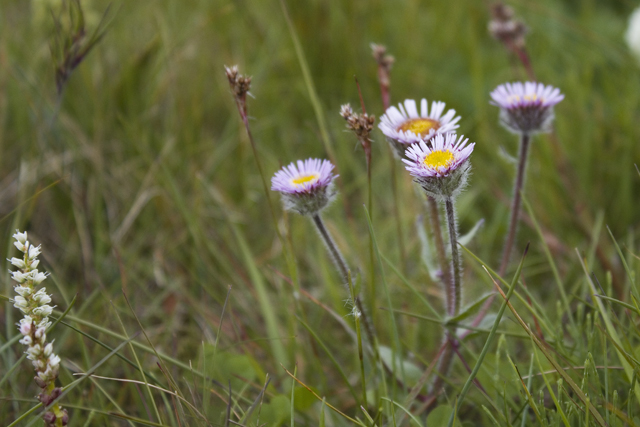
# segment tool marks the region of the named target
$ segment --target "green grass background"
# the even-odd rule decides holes
[[[364,1],[310,0],[285,2],[305,58],[297,54],[278,0],[143,0],[111,3],[111,24],[104,39],[72,74],[56,115],[52,20],[44,2],[6,0],[0,6],[0,232],[6,257],[16,256],[9,237],[16,228],[30,232],[30,240],[43,245],[44,268],[53,274],[45,283],[60,311],[78,296],[66,322],[95,340],[61,324],[50,334],[63,361],[61,384],[74,382],[73,372],[86,372],[110,352],[98,343],[114,348],[144,327],[150,341],[138,335],[138,346],[121,351],[135,366],[113,356],[97,369],[97,375],[143,381],[135,360],[165,388],[176,388],[215,425],[223,425],[230,380],[233,420],[248,425],[289,425],[292,404],[295,425],[348,425],[300,386],[291,404],[292,381],[281,364],[345,413],[365,419],[339,370],[357,391],[360,386],[359,367],[345,293],[309,220],[284,214],[272,193],[279,225],[291,241],[301,288],[319,301],[294,293],[249,142],[239,119],[222,66],[236,64],[253,78],[248,112],[259,155],[268,178],[282,165],[300,158],[328,156],[322,137],[323,119],[340,177],[340,196],[324,216],[352,268],[367,276],[369,232],[364,212],[366,177],[364,154],[338,114],[341,103],[359,104],[354,75],[358,77],[368,112],[380,116],[382,109],[370,42],[385,44],[396,59],[391,76],[392,103],[415,97],[444,101],[462,116],[459,131],[476,143],[470,187],[458,201],[459,224],[463,234],[482,218],[486,222],[468,248],[496,270],[506,228],[514,165],[504,153],[516,156],[517,139],[497,124],[498,108],[489,105],[489,92],[502,82],[526,79],[523,69],[487,31],[488,3],[479,1]],[[607,294],[628,302],[634,286],[604,225],[609,225],[633,271],[637,270],[640,178],[633,165],[640,160],[640,68],[623,43],[623,33],[634,2],[560,1],[510,2],[530,28],[526,44],[539,81],[559,87],[567,98],[556,107],[555,138],[545,135],[534,137],[525,193],[545,237],[542,241],[529,220],[519,230],[517,253],[531,240],[523,275],[545,338],[561,365],[583,366],[591,353],[597,365],[620,366],[620,360],[602,328],[574,247],[586,257]],[[423,261],[415,223],[423,221],[423,202],[406,172],[396,164],[400,218],[407,257],[402,261],[393,210],[389,149],[377,130],[373,142],[373,224],[381,253],[441,314],[440,287],[431,281]],[[207,425],[182,402],[154,389],[155,411],[146,386],[90,378],[74,388],[62,402],[70,409],[73,425]],[[505,356],[509,355],[525,376],[534,347],[530,340],[500,334],[478,376],[488,395],[472,389],[459,415],[465,425],[519,424],[524,403],[521,384]],[[381,273],[378,269],[374,317],[380,345],[394,349],[407,363],[403,381],[410,385],[436,356],[443,328],[437,324],[397,314],[397,331],[391,325]],[[18,311],[5,303],[0,338],[0,424],[8,425],[34,405],[35,386],[20,343],[7,344],[17,333]],[[569,371],[612,425],[623,419],[606,402],[632,417],[639,412],[630,381],[620,370]],[[382,420],[393,424],[391,407],[380,396],[402,402],[407,393],[366,358],[371,414],[383,407]],[[384,272],[393,308],[435,317],[385,262]],[[637,314],[607,305],[627,352],[632,356],[638,344]],[[465,303],[493,289],[490,281],[473,257],[465,256]],[[558,393],[555,374],[547,375],[571,426],[589,424],[571,392]],[[554,426],[561,418],[540,375],[531,384],[533,398]],[[456,361],[437,415],[444,417],[469,373]],[[472,368],[488,335],[478,333],[460,348]],[[571,303],[569,313],[562,304],[544,248],[548,246]],[[109,2],[83,0],[91,31]],[[524,334],[509,313],[499,329]],[[514,303],[525,320],[533,324],[532,311],[521,299]],[[268,374],[271,380],[263,401],[250,413]],[[166,357],[165,374],[158,368],[151,344]],[[3,274],[3,295],[13,294],[8,274]],[[531,372],[551,368],[541,355]],[[312,82],[304,80],[300,61],[307,62]],[[311,86],[318,96],[320,117],[314,107]],[[110,412],[147,420],[125,421]],[[539,425],[531,414],[526,425]]]

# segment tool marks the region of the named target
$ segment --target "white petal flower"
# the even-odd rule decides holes
[[[59,365],[61,360],[59,356],[55,354],[53,354],[49,357],[48,361],[48,365],[52,367],[53,369],[57,369]]]
[[[24,345],[28,346],[32,344],[32,340],[31,336],[27,335],[25,335],[19,342]]]
[[[26,298],[32,294],[33,289],[29,287],[17,285],[14,289],[19,295]]]
[[[32,328],[32,321],[30,317],[29,316],[25,316],[25,318],[29,318],[28,322],[23,318],[20,323],[19,328],[20,333],[25,336],[30,335]]]
[[[30,265],[30,268],[34,269],[38,267],[40,260],[38,259],[36,259],[32,261]]]
[[[41,245],[39,245],[36,247],[32,245],[29,248],[28,253],[28,257],[31,259],[35,259],[40,253],[41,255]]]
[[[37,307],[32,310],[33,314],[36,316],[44,317],[48,317],[52,312],[52,307],[48,305],[42,305],[44,306]]]
[[[47,274],[42,272],[38,272],[37,270],[33,270],[31,273],[31,278],[35,285],[39,284],[47,278]]]
[[[46,340],[46,333],[45,335],[46,328],[42,327],[38,327],[34,334],[37,339],[42,340]]]
[[[29,246],[25,243],[22,243],[18,241],[17,240],[14,244],[18,250],[19,250],[24,253],[28,249],[25,249]]]
[[[31,360],[36,360],[39,355],[41,352],[41,348],[39,344],[35,344],[27,349],[26,351],[27,355],[27,358]]]
[[[51,355],[53,349],[52,344],[53,343],[49,343],[45,346],[44,350],[44,354],[47,358],[48,357]]]
[[[46,293],[46,289],[45,288],[41,288],[33,297],[35,301],[39,303],[41,305],[47,304],[51,302],[51,300],[50,296]]]
[[[16,230],[16,232],[12,237],[19,242],[23,244],[27,241],[27,232],[21,232],[18,230]]]
[[[12,257],[10,260],[11,264],[21,269],[27,268],[26,267],[26,265],[23,259]]]
[[[22,283],[29,278],[30,278],[30,273],[24,273],[20,271],[13,271],[11,272],[12,278],[13,280],[19,283]]]
[[[22,310],[28,307],[28,302],[24,297],[20,296],[16,296],[14,299],[14,307],[18,308]]]

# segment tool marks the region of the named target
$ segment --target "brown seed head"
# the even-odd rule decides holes
[[[387,50],[385,46],[372,43],[371,46],[373,56],[377,63],[381,67],[388,73],[391,69],[392,66],[396,59],[392,56],[387,54]]]
[[[373,129],[373,126],[375,122],[375,116],[364,113],[360,114],[354,112],[349,103],[341,106],[340,114],[347,122],[347,128],[354,132],[364,146],[369,140],[369,136]]]
[[[525,35],[529,31],[522,21],[515,19],[515,14],[512,8],[502,3],[497,3],[492,6],[491,12],[492,17],[489,23],[489,31],[492,36],[503,43],[516,48],[523,48],[525,44]]]
[[[251,83],[251,77],[239,74],[237,65],[233,65],[235,66],[229,67],[225,66],[225,72],[227,76],[230,86],[236,98],[244,100],[246,97],[247,92],[249,92]]]

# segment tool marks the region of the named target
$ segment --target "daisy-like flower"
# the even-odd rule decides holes
[[[499,85],[490,95],[492,99],[491,103],[501,108],[500,117],[501,123],[509,130],[515,133],[521,134],[525,133],[548,132],[554,116],[553,107],[564,99],[564,95],[555,87],[534,82],[516,82]]]
[[[335,196],[333,181],[338,175],[331,174],[335,166],[329,161],[311,158],[303,161],[299,160],[284,167],[272,177],[272,190],[280,192],[285,210],[290,210],[302,215],[314,215],[318,213],[330,203]]]
[[[465,187],[470,167],[468,160],[476,143],[467,144],[469,140],[462,136],[458,137],[455,133],[449,133],[445,135],[438,134],[428,144],[424,141],[411,145],[406,151],[406,159],[401,160],[405,163],[405,168],[415,177],[415,181],[422,186],[428,195],[440,200],[454,197]]]
[[[448,133],[458,128],[459,116],[455,117],[455,110],[451,109],[444,114],[445,102],[433,101],[430,112],[426,98],[421,100],[419,113],[415,100],[407,99],[403,105],[399,103],[398,108],[394,106],[388,108],[380,120],[379,128],[383,133],[400,158],[404,155],[406,149],[412,144],[422,141],[428,141],[435,135]]]

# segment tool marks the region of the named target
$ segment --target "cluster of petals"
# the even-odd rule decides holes
[[[26,232],[17,231],[13,236],[15,240],[14,244],[25,255],[22,259],[13,257],[8,261],[20,270],[11,271],[12,279],[18,283],[14,288],[17,294],[14,298],[14,306],[23,312],[24,316],[17,325],[23,338],[19,342],[27,347],[26,351],[27,359],[31,360],[42,385],[54,381],[58,374],[60,359],[53,351],[53,344],[45,342],[47,338],[46,331],[51,324],[48,318],[51,314],[53,309],[49,304],[52,298],[47,293],[45,288],[35,289],[48,275],[43,272],[39,272],[36,268],[39,264],[38,256],[41,252],[41,246],[34,246],[29,243]]]
[[[327,187],[338,175],[333,175],[332,173],[334,166],[330,161],[312,158],[304,160],[299,160],[284,167],[273,176],[271,181],[272,185],[271,189],[282,193],[295,194],[308,194]]]
[[[407,159],[401,159],[405,163],[405,167],[414,177],[421,178],[425,178],[446,177],[456,170],[468,160],[474,148],[475,143],[467,144],[469,139],[462,136],[458,137],[455,133],[448,133],[445,135],[436,135],[428,144],[423,141],[412,145],[406,150],[406,154]],[[438,152],[447,153],[451,159],[443,164],[435,165],[430,165],[424,161],[430,155]]]
[[[564,99],[564,96],[559,89],[552,86],[536,82],[517,82],[513,83],[506,83],[498,86],[490,95],[492,99],[492,104],[508,110],[512,109],[536,107],[547,108],[555,105]]]
[[[455,110],[450,109],[443,115],[446,106],[444,102],[438,101],[433,101],[429,112],[428,103],[426,99],[422,99],[420,103],[420,113],[418,110],[416,101],[411,99],[406,99],[403,104],[398,104],[398,109],[394,106],[389,107],[381,118],[378,127],[386,137],[398,142],[405,144],[411,144],[419,142],[423,140],[427,141],[437,134],[444,134],[453,131],[459,127],[458,123],[460,116],[455,117]],[[425,119],[432,120],[437,125],[428,130],[428,134],[424,135],[417,134],[409,130],[403,131],[401,128],[403,124],[416,119]]]

